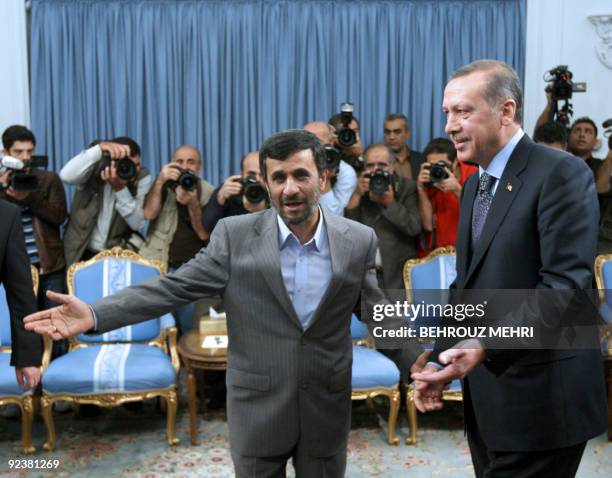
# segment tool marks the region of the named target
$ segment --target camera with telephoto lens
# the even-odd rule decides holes
[[[551,99],[552,103],[549,117],[549,121],[553,122],[557,122],[567,127],[570,122],[570,118],[573,112],[572,105],[569,100],[572,98],[573,93],[579,93],[586,92],[586,83],[582,82],[576,83],[572,81],[573,73],[569,70],[567,65],[559,65],[544,73],[544,80],[551,83],[545,90],[551,94]],[[564,104],[560,109],[557,102],[564,101]]]
[[[48,156],[32,156],[29,161],[24,161],[8,156],[4,156],[1,161],[2,169],[11,171],[8,183],[2,185],[2,189],[8,189],[9,187],[20,192],[29,192],[37,190],[39,185],[37,176],[31,173],[32,168],[46,169],[48,165]]]
[[[430,180],[427,184],[428,187],[433,187],[435,183],[439,182],[449,177],[447,170],[448,165],[444,161],[440,161],[432,164],[426,165],[425,164],[425,168],[429,169],[430,173]]]
[[[347,102],[341,103],[341,110],[340,114],[342,123],[342,127],[337,130],[337,140],[339,145],[346,148],[352,147],[357,141],[356,133],[348,127],[353,119],[354,104]]]
[[[331,145],[327,144],[324,145],[325,155],[325,160],[324,169],[333,170],[337,170],[339,167],[341,159],[342,161],[342,156],[340,152],[335,148]]]
[[[247,200],[252,204],[257,204],[263,201],[268,197],[267,193],[265,189],[254,176],[250,175],[245,176],[247,177],[241,179],[240,181],[243,186],[243,190],[242,193]]]
[[[612,118],[608,119],[602,123],[602,125],[604,129],[604,137],[608,137],[608,149],[612,151]]]
[[[198,176],[189,169],[184,169],[174,165],[171,166],[178,170],[180,174],[177,180],[173,180],[168,182],[170,188],[174,189],[178,186],[182,187],[185,191],[191,191],[197,188],[198,182]]]
[[[137,176],[137,168],[133,161],[128,157],[112,160],[108,151],[103,151],[101,160],[97,170],[97,176],[99,177],[102,172],[114,162],[115,162],[117,171],[117,176],[124,181],[129,181],[133,179]]]
[[[376,193],[385,193],[388,189],[391,183],[391,174],[383,169],[377,169],[372,173],[367,176],[370,180],[369,191]]]

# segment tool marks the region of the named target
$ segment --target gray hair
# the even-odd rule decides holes
[[[490,60],[486,59],[475,61],[456,70],[448,79],[447,84],[454,79],[466,76],[476,72],[482,72],[487,73],[487,85],[484,94],[487,101],[493,109],[498,108],[501,103],[508,99],[512,99],[516,104],[516,108],[514,121],[521,125],[523,116],[523,95],[519,79],[515,70],[506,63],[496,60]]]

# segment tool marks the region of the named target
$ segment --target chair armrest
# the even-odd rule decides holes
[[[46,370],[50,363],[52,354],[53,342],[49,336],[45,334],[43,337],[43,343],[42,366],[42,371]]]
[[[164,337],[163,338],[164,347],[168,346],[167,347],[166,352],[170,355],[172,364],[178,374],[180,367],[180,362],[178,354],[177,345],[177,336],[178,332],[176,327],[168,327],[163,330]]]

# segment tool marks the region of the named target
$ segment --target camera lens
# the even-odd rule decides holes
[[[244,196],[249,202],[253,204],[257,204],[261,202],[266,199],[267,195],[266,191],[259,183],[256,179],[251,177],[246,177],[243,182],[244,186]]]
[[[389,173],[381,169],[379,169],[369,175],[370,180],[370,184],[369,188],[371,192],[378,193],[384,193],[388,190],[390,183],[390,177]]]
[[[339,144],[344,147],[349,147],[353,146],[356,142],[356,135],[354,131],[349,128],[343,128],[338,131],[337,135]]]
[[[334,170],[338,168],[341,160],[341,156],[339,151],[330,145],[325,145],[324,147],[326,155],[325,168],[326,169]]]
[[[130,158],[125,157],[118,160],[116,164],[117,170],[117,174],[123,181],[128,181],[134,178],[137,174],[136,167]]]
[[[192,190],[196,188],[197,182],[197,177],[190,171],[186,170],[181,173],[178,182],[181,187],[186,190]]]

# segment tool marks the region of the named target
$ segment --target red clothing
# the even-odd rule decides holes
[[[459,197],[454,192],[444,192],[434,187],[427,189],[427,194],[432,204],[434,219],[434,231],[425,231],[423,234],[423,241],[419,244],[418,257],[424,257],[435,248],[448,246],[456,244],[457,234],[459,221],[460,205]],[[469,176],[478,170],[477,166],[468,165],[458,160],[459,183],[463,186]],[[435,244],[433,235],[435,230]]]

